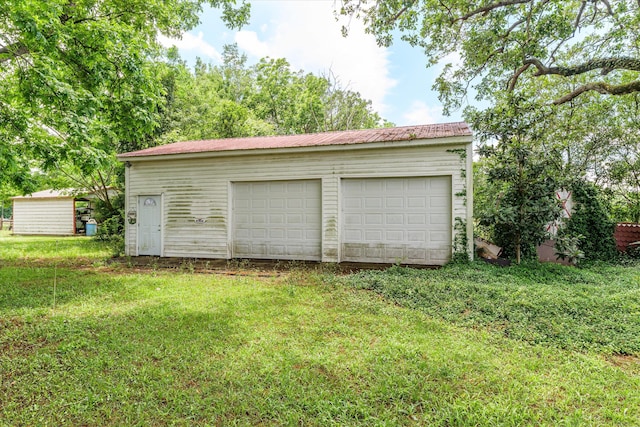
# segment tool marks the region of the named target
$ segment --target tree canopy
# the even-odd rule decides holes
[[[0,170],[0,181],[8,181],[25,190],[32,190],[34,185],[29,171],[35,168],[53,168],[61,161],[71,161],[83,171],[89,172],[122,146],[134,144],[156,128],[158,108],[164,101],[164,89],[157,77],[157,58],[162,50],[156,41],[157,35],[178,36],[199,22],[198,14],[204,2],[223,9],[223,17],[230,26],[238,26],[247,20],[249,11],[247,4],[234,9],[235,0],[49,0],[26,0],[20,1],[0,0]]]
[[[595,91],[602,94],[621,95],[640,91],[640,58],[637,51],[640,46],[640,1],[634,0],[425,0],[402,0],[386,1],[364,0],[343,0],[340,14],[363,17],[368,32],[375,35],[380,45],[390,45],[398,31],[405,41],[423,48],[429,64],[434,64],[444,59],[449,61],[435,86],[447,108],[459,106],[470,86],[475,87],[479,98],[490,98],[496,90],[514,90],[521,80],[545,76],[571,81],[571,87],[552,101],[557,104],[565,103],[587,92]],[[577,80],[577,76],[588,76],[584,81]]]
[[[246,56],[239,51],[237,45],[225,45],[223,55],[223,63],[219,65],[206,64],[198,59],[192,71],[177,55],[175,51],[169,53],[170,60],[164,67],[163,80],[167,90],[167,101],[161,113],[161,133],[155,136],[157,142],[165,143],[177,140],[240,137],[261,135],[292,134],[367,128],[390,125],[373,110],[371,101],[363,99],[360,94],[343,87],[335,76],[326,76],[294,70],[286,59],[263,58],[253,65],[248,65]]]

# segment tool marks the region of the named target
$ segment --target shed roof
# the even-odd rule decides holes
[[[49,189],[32,193],[28,195],[22,196],[16,196],[11,199],[39,199],[62,198],[73,198],[75,190],[71,189],[67,189],[57,190]]]
[[[71,198],[78,200],[88,200],[96,197],[97,192],[74,188],[67,188],[58,190],[50,189],[44,190],[21,196],[15,196],[10,199],[25,199],[29,200],[34,199],[48,199]],[[114,187],[107,187],[107,191],[110,197],[113,195],[118,194]]]
[[[211,152],[304,147],[359,144],[381,142],[392,142],[465,136],[472,136],[471,130],[465,122],[448,123],[372,129],[340,131],[308,134],[219,139],[179,142],[132,152],[121,154],[117,157],[124,159],[139,157]]]

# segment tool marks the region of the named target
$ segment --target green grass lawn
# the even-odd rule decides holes
[[[133,271],[124,267],[105,267],[106,250],[92,240],[12,237],[0,236],[0,425],[430,425],[453,426],[484,425],[640,425],[640,364],[634,334],[638,325],[640,282],[638,269],[618,267],[578,269],[542,267],[500,269],[475,265],[431,271],[401,269],[344,276],[296,269],[286,274],[251,274],[239,276],[166,270]],[[576,310],[575,319],[595,309],[603,311],[577,323],[560,314],[556,320],[544,317],[562,313],[562,300],[566,311]],[[629,334],[632,344],[597,342],[621,331]],[[617,312],[615,333],[598,324]],[[536,339],[551,324],[560,332]],[[576,329],[580,338],[571,341]],[[591,335],[581,333],[592,327]]]

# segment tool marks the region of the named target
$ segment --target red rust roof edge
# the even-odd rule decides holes
[[[117,157],[125,159],[139,157],[226,151],[285,148],[359,144],[379,142],[392,142],[467,136],[473,136],[469,126],[464,122],[447,123],[410,126],[329,132],[310,134],[266,136],[189,141],[184,141],[121,154]]]

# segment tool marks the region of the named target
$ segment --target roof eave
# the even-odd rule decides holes
[[[366,149],[389,148],[447,145],[470,144],[473,140],[473,135],[458,135],[456,136],[397,141],[385,141],[362,143],[339,144],[307,146],[262,148],[252,149],[243,149],[212,151],[146,155],[132,155],[122,154],[117,156],[118,160],[125,162],[128,161],[152,161],[178,159],[185,159],[215,157],[270,154],[274,153],[283,154],[354,150]]]

